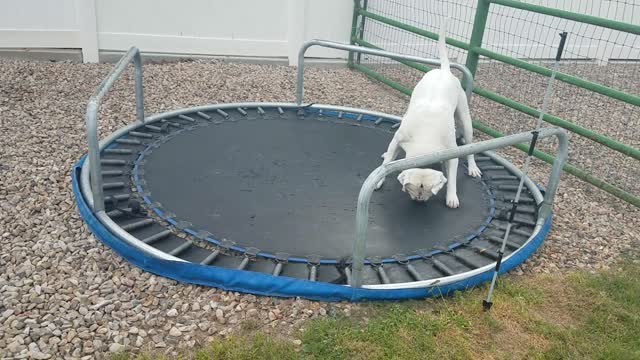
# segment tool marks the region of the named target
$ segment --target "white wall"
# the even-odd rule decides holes
[[[353,4],[352,0],[190,0],[186,1],[166,0],[0,0],[0,48],[61,48],[82,49],[84,62],[98,61],[98,51],[123,51],[134,45],[147,53],[288,58],[291,64],[295,64],[299,47],[305,40],[320,38],[343,42],[349,42]],[[436,31],[439,18],[433,14],[439,10],[464,18],[458,27],[460,35],[451,36],[467,42],[471,31],[474,0],[445,1],[431,0],[410,4],[427,11],[407,11],[406,1],[368,0],[371,7],[385,5],[388,11],[384,15]],[[504,34],[519,34],[528,39],[554,39],[553,30],[544,27],[520,29],[515,22],[500,24],[498,18],[491,16],[487,24],[499,31],[487,30],[483,46],[516,55],[522,53],[537,57],[550,57],[554,47],[529,43],[520,44],[517,36],[508,37]],[[535,3],[580,12],[598,9],[605,11],[595,15],[633,22],[633,3],[619,3],[617,9],[607,0],[526,0]],[[369,21],[367,25],[368,31],[379,32],[388,38],[414,43],[380,44],[388,50],[436,55],[433,42],[417,37],[396,36],[400,31]],[[598,58],[611,54],[611,47],[618,45],[605,41],[583,41],[578,44],[569,42],[568,50]],[[323,58],[345,58],[346,54],[342,51],[313,47],[307,56]],[[611,31],[585,25],[582,36],[608,37]],[[629,50],[635,38],[622,36],[619,41]],[[640,57],[640,49],[634,48],[629,57]],[[502,8],[506,15],[517,10]],[[528,20],[534,21],[535,14],[528,14]]]
[[[0,2],[0,47],[23,47],[38,48],[43,47],[76,48],[80,47],[80,43],[76,18],[74,0],[51,0],[47,1],[31,0],[6,1]]]
[[[93,0],[3,0],[0,4],[0,48],[35,48],[82,49],[83,59],[92,62],[98,60],[98,50],[95,33],[95,17]]]
[[[348,42],[350,33],[353,2],[346,0],[233,0],[194,0],[186,1],[164,0],[3,0],[0,16],[0,48],[83,48],[84,61],[97,61],[98,50],[109,51],[124,51],[133,45],[148,53],[289,58],[291,63],[295,63],[298,47],[306,40],[317,38]],[[309,56],[327,58],[346,58],[346,54],[335,50],[314,48],[307,52]]]

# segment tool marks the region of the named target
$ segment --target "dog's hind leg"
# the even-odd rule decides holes
[[[389,144],[387,151],[382,155],[383,161],[382,163],[383,165],[392,161],[398,156],[400,150],[399,143],[397,136],[397,132]],[[377,190],[381,188],[383,184],[385,179],[381,179],[377,184],[375,189]]]
[[[458,101],[455,113],[456,118],[458,119],[462,126],[462,130],[465,145],[471,144],[473,139],[473,133],[472,122],[466,95],[461,87],[458,93]],[[468,175],[474,177],[480,177],[482,173],[476,164],[473,153],[467,156],[468,168]]]
[[[451,208],[459,208],[459,200],[457,196],[457,178],[458,158],[447,160],[446,169],[447,167],[447,177],[448,175],[447,184],[446,201],[446,205]]]

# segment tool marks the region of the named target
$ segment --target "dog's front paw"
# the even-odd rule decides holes
[[[385,179],[381,179],[383,180],[380,180],[377,184],[375,188],[375,190],[379,190],[383,185],[385,181]]]
[[[459,206],[459,200],[457,196],[458,195],[452,194],[454,195],[447,195],[446,199],[446,203],[447,207],[452,208],[458,208]]]
[[[474,164],[470,164],[468,168],[469,171],[468,172],[469,176],[477,178],[481,176],[482,174],[481,170],[478,167],[475,163]]]

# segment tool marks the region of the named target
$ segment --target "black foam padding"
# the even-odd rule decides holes
[[[152,200],[162,203],[165,209],[176,214],[178,219],[192,222],[194,229],[210,231],[218,239],[227,238],[242,246],[252,246],[271,253],[282,252],[300,256],[316,254],[326,258],[338,258],[351,255],[355,234],[355,218],[356,204],[361,185],[370,172],[380,165],[381,157],[393,135],[389,130],[367,125],[358,126],[312,115],[300,119],[291,111],[282,116],[273,114],[253,120],[227,121],[183,132],[163,144],[145,157],[146,163],[142,166]],[[412,254],[418,249],[430,249],[459,241],[486,221],[489,209],[488,194],[480,181],[469,177],[462,165],[458,172],[458,194],[461,204],[459,209],[450,209],[445,206],[446,187],[426,203],[413,202],[403,191],[395,175],[389,176],[383,188],[374,193],[371,204],[366,255],[388,257],[399,253]]]

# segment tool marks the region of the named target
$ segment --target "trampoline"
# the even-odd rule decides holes
[[[445,294],[473,286],[490,278],[498,257],[513,197],[521,179],[521,171],[490,150],[530,140],[530,132],[472,144],[420,158],[398,160],[382,167],[379,160],[401,119],[394,116],[361,109],[302,103],[302,81],[304,54],[308,47],[317,45],[433,64],[438,61],[319,40],[306,43],[300,53],[297,103],[243,103],[207,105],[144,117],[140,52],[133,47],[120,61],[89,102],[87,113],[89,153],[74,166],[73,186],[79,211],[95,235],[128,261],[145,270],[181,281],[262,295],[297,296],[322,300],[360,300],[417,298]],[[528,178],[523,179],[525,186],[503,258],[501,273],[521,263],[541,244],[551,224],[551,205],[566,152],[566,138],[561,130],[544,129],[539,137],[557,136],[561,143],[546,194]],[[462,161],[457,181],[461,207],[453,210],[444,206],[444,190],[424,204],[410,200],[397,181],[387,181],[383,189],[373,192],[373,185],[380,177],[393,176],[403,169],[420,166],[439,167],[439,161],[477,152],[476,160],[484,175],[479,179],[468,177]],[[130,62],[135,64],[138,120],[98,142],[97,111],[102,97]],[[463,71],[466,91],[471,92],[471,76],[461,64],[451,66]]]

